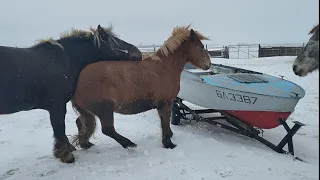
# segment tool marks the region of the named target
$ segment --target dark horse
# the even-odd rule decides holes
[[[294,73],[298,76],[304,77],[308,75],[308,73],[310,73],[318,69],[319,69],[319,24],[312,28],[312,30],[308,33],[312,35],[309,40],[305,47],[303,48],[302,52],[298,55],[293,64],[293,69]]]
[[[211,64],[210,57],[201,41],[207,38],[193,29],[189,29],[190,25],[183,27],[177,27],[173,30],[172,35],[158,51],[153,55],[147,57],[139,62],[118,62],[114,61],[93,63],[84,68],[80,74],[76,91],[71,101],[74,109],[80,113],[79,117],[76,121],[78,128],[78,135],[74,136],[71,141],[82,148],[90,148],[93,144],[88,140],[94,132],[96,124],[94,115],[98,116],[100,120],[103,134],[113,138],[125,148],[133,148],[137,145],[116,132],[114,128],[114,112],[122,114],[135,114],[147,111],[153,109],[157,109],[161,121],[162,133],[162,143],[165,148],[174,148],[177,146],[171,142],[172,132],[170,126],[171,107],[174,99],[177,95],[180,89],[180,77],[186,63],[189,62],[197,67],[206,70],[210,68]]]
[[[0,110],[0,114],[10,114],[22,111],[27,111],[35,109],[39,109],[48,110],[55,140],[53,151],[55,157],[66,163],[71,163],[75,161],[72,151],[76,148],[70,144],[65,132],[65,126],[66,104],[71,98],[76,88],[78,77],[82,69],[88,64],[99,61],[117,60],[122,61],[138,61],[142,59],[142,54],[136,47],[116,37],[112,31],[112,28],[105,29],[98,25],[97,29],[91,29],[91,31],[73,30],[69,32],[62,34],[59,40],[51,40],[43,41],[29,48],[20,48],[0,46]]]

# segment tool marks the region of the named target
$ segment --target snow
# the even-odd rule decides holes
[[[133,152],[123,148],[114,140],[102,134],[99,125],[92,141],[95,145],[91,149],[85,150],[79,149],[74,152],[76,159],[75,164],[65,164],[58,161],[52,156],[52,130],[47,112],[42,110],[35,110],[0,116],[0,180],[68,179],[94,179],[155,180],[214,180],[224,179],[231,180],[254,179],[267,180],[271,179],[294,180],[318,179],[319,175],[319,117],[319,72],[315,72],[306,77],[302,78],[294,75],[291,69],[294,57],[273,57],[271,58],[241,59],[213,59],[213,63],[220,63],[262,72],[276,76],[283,75],[285,79],[295,82],[306,90],[306,96],[300,100],[294,112],[288,120],[289,126],[293,125],[292,121],[297,120],[307,124],[298,131],[293,140],[296,155],[309,163],[294,161],[291,156],[276,153],[261,143],[246,137],[202,123],[194,123],[181,126],[171,126],[174,134],[172,141],[178,145],[175,149],[162,149],[159,118],[154,110],[136,115],[115,115],[115,128],[120,133],[139,145]],[[68,135],[74,135],[77,131],[75,122],[76,116],[69,103],[66,118],[66,131]],[[278,143],[285,133],[282,127],[264,131],[264,137],[273,142]]]

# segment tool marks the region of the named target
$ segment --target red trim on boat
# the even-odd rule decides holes
[[[235,116],[245,122],[255,127],[260,128],[267,129],[271,129],[276,127],[280,125],[278,120],[280,119],[285,120],[290,116],[291,112],[281,112],[261,111],[242,111],[236,110],[238,111],[230,110],[225,110],[225,112],[231,115]]]

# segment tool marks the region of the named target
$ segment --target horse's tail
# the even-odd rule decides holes
[[[96,126],[96,120],[94,115],[82,109],[78,106],[71,100],[72,106],[75,112],[76,111],[80,115],[77,119],[77,126],[79,122],[80,124],[81,122],[81,130],[79,130],[78,134],[71,137],[70,139],[71,143],[77,146],[78,146],[82,143],[86,143],[93,134],[95,130]]]

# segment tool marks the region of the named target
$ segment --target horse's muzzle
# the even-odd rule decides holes
[[[299,76],[301,76],[303,74],[303,70],[302,69],[298,69],[297,65],[294,65],[293,68],[294,73]]]

